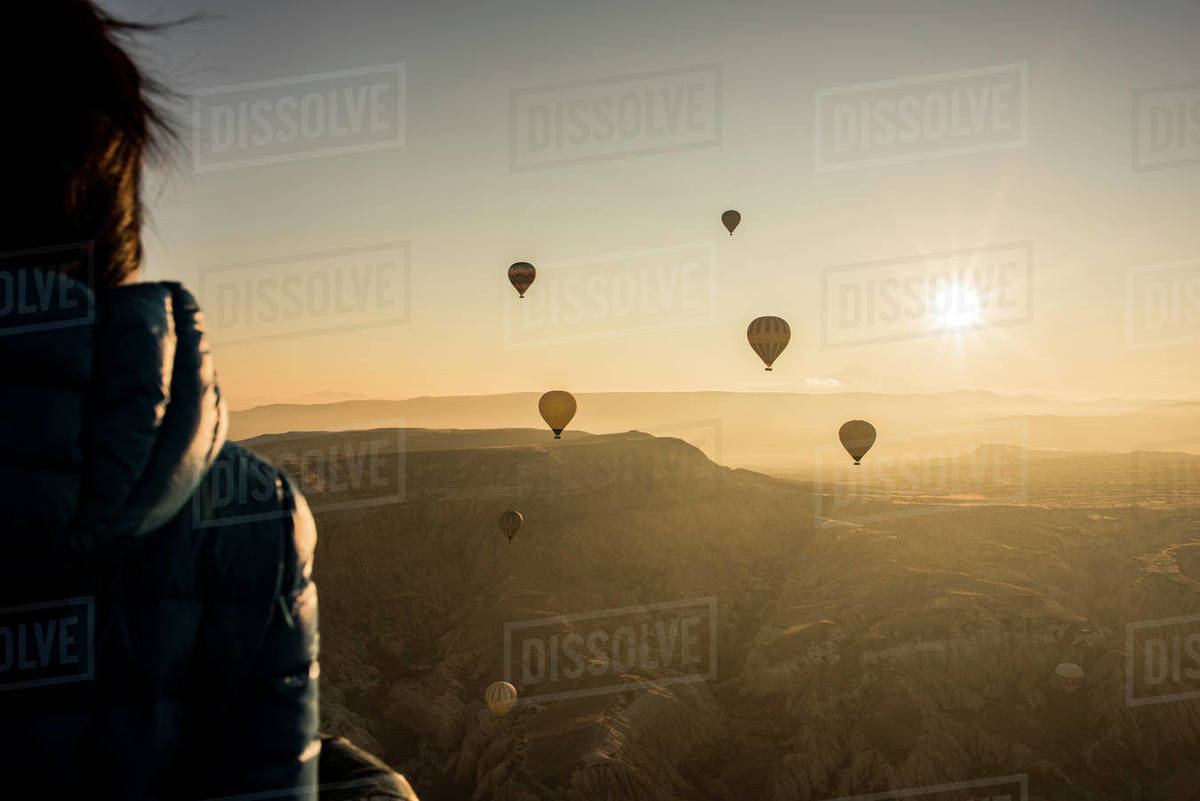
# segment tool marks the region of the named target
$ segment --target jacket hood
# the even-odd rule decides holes
[[[112,540],[142,537],[172,519],[185,504],[213,462],[227,435],[227,413],[219,392],[204,330],[204,318],[194,298],[179,283],[131,283],[97,296],[80,283],[55,272],[28,270],[0,274],[0,532],[5,548],[37,552],[88,553]]]

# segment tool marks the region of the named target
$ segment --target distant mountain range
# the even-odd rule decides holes
[[[567,431],[601,434],[636,430],[660,436],[674,436],[694,444],[718,464],[770,471],[800,472],[842,457],[836,434],[842,421],[865,418],[875,425],[880,435],[869,457],[874,462],[956,453],[983,445],[1008,444],[1043,450],[1128,453],[1137,450],[1200,452],[1200,402],[1118,400],[1078,402],[970,391],[946,393],[901,394],[855,393],[578,393],[579,412]],[[537,409],[538,392],[477,396],[423,397],[404,400],[353,400],[316,404],[272,404],[232,413],[231,437],[238,439],[294,431],[335,431],[395,427],[439,429],[483,429],[542,428]]]

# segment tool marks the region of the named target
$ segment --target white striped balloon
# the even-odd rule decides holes
[[[517,697],[517,690],[511,683],[500,681],[490,684],[485,693],[485,699],[490,710],[497,716],[504,716],[516,705]]]

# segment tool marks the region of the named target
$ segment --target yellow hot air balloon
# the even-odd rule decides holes
[[[741,216],[737,210],[725,210],[721,216],[721,220],[723,224],[727,229],[731,237],[735,229],[740,224]]]
[[[771,372],[773,363],[779,356],[790,341],[790,328],[786,321],[781,318],[772,316],[758,317],[750,323],[747,329],[747,338],[751,347],[766,365],[765,370]]]
[[[517,703],[517,690],[510,682],[499,681],[490,684],[485,693],[485,699],[488,706],[493,713],[498,716],[505,716]]]
[[[519,530],[523,522],[523,516],[519,512],[512,510],[507,510],[500,515],[499,520],[499,524],[500,528],[510,542]]]
[[[560,390],[552,390],[542,395],[538,404],[541,415],[554,433],[556,439],[561,438],[561,433],[573,418],[577,409],[576,399],[568,392]]]
[[[862,459],[876,441],[876,430],[873,425],[866,421],[860,420],[852,420],[843,424],[839,431],[839,437],[843,446],[852,457],[855,465],[859,465]]]
[[[533,265],[527,262],[515,262],[508,269],[508,277],[511,283],[518,292],[520,298],[523,298],[526,290],[531,286],[535,279],[536,275],[536,271]]]

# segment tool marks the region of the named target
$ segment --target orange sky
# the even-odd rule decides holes
[[[1195,224],[1198,167],[1188,161],[1190,128],[1173,134],[1172,109],[1200,108],[1200,92],[1134,92],[1200,80],[1200,12],[1189,3],[1155,3],[1119,13],[1079,2],[1006,4],[985,10],[923,1],[899,9],[861,2],[820,9],[790,4],[631,4],[621,9],[529,2],[416,7],[281,3],[203,6],[215,16],[150,43],[146,58],[182,93],[205,90],[185,139],[212,137],[211,104],[304,94],[313,74],[358,103],[387,79],[402,89],[399,118],[375,120],[396,138],[350,152],[331,152],[329,130],[283,160],[202,171],[186,147],[174,172],[151,177],[146,277],[187,282],[209,309],[219,373],[235,405],[331,392],[387,397],[539,390],[812,390],[856,364],[881,375],[883,390],[985,388],[1063,397],[1196,397],[1200,372],[1200,229]],[[995,278],[982,294],[995,306],[868,325],[866,299],[887,281],[911,281],[935,301],[937,271]],[[929,115],[957,103],[967,147],[940,143],[936,119],[925,116],[915,150],[880,145],[884,164],[854,149],[854,123],[911,93]],[[588,113],[629,97],[629,131],[575,145],[554,141],[554,114]],[[745,324],[763,313],[787,318],[794,339],[768,375],[745,344]],[[246,307],[246,286],[288,279],[317,290],[290,319]],[[523,302],[505,281],[505,268],[518,259],[535,263],[540,276]],[[718,220],[728,206],[742,210],[743,225],[729,238]],[[155,4],[127,1],[108,5],[143,18]],[[364,68],[403,64],[397,78],[380,78]]]

